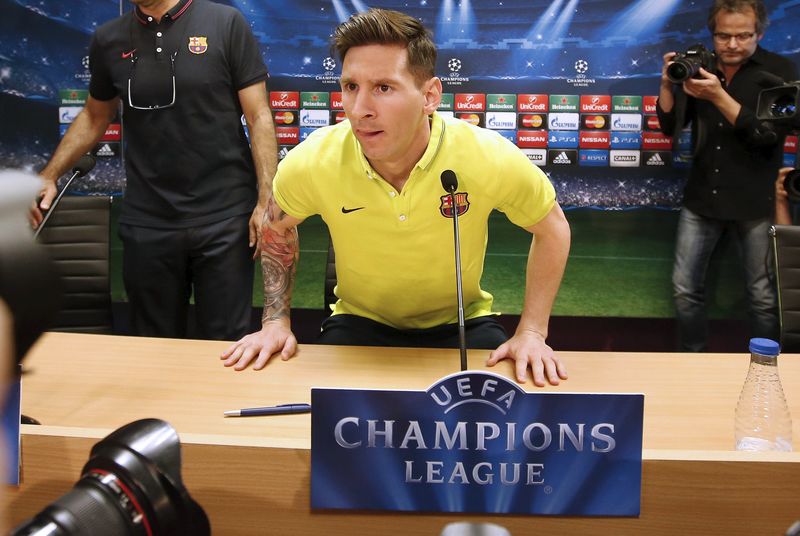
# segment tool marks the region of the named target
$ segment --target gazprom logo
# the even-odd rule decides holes
[[[512,130],[516,128],[517,116],[515,112],[486,112],[485,122],[486,128],[497,130],[507,129],[508,130]]]
[[[639,114],[612,114],[611,122],[612,130],[619,131],[640,131],[642,127],[642,116]]]
[[[580,124],[580,118],[578,113],[551,113],[548,118],[549,130],[579,130]]]
[[[72,123],[77,116],[83,108],[80,106],[63,106],[59,108],[59,122],[62,124],[67,124]]]
[[[300,111],[300,127],[320,127],[329,125],[330,115],[328,110],[321,110],[311,109],[313,110],[304,109]]]

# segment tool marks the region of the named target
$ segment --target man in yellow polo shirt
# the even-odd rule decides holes
[[[372,9],[349,18],[335,30],[334,43],[342,60],[343,104],[348,121],[316,131],[280,163],[262,232],[262,263],[266,298],[261,331],[242,338],[224,353],[225,365],[241,370],[255,359],[254,368],[262,369],[272,354],[279,352],[284,360],[295,354],[297,344],[289,325],[289,308],[299,248],[296,226],[310,215],[320,214],[329,228],[337,256],[337,301],[332,316],[323,323],[320,343],[387,346],[457,347],[458,338],[453,249],[453,209],[439,177],[446,170],[452,170],[458,178],[456,197],[462,247],[464,310],[468,347],[493,349],[489,365],[507,357],[515,360],[518,380],[524,383],[530,367],[535,385],[556,384],[567,377],[565,367],[546,342],[549,316],[569,252],[570,231],[547,177],[516,147],[496,133],[456,120],[445,120],[435,113],[441,99],[442,83],[434,75],[436,51],[429,33],[416,19],[394,11]],[[524,307],[517,330],[510,340],[491,311],[492,297],[480,288],[487,240],[488,219],[493,208],[504,212],[513,223],[535,234],[528,261]]]

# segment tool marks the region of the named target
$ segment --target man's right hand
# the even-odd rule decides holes
[[[55,181],[44,179],[44,185],[36,200],[33,200],[29,214],[29,221],[32,228],[34,229],[38,228],[44,218],[43,211],[49,210],[51,205],[57,194],[57,187]]]
[[[775,189],[776,199],[780,201],[784,201],[788,202],[788,193],[785,187],[784,181],[789,173],[795,169],[791,167],[784,167],[779,170],[778,177],[775,183]]]
[[[228,367],[232,366],[237,371],[244,370],[254,359],[253,370],[261,370],[275,353],[280,353],[281,359],[285,361],[294,356],[297,350],[297,340],[287,324],[280,321],[270,321],[265,323],[260,331],[247,335],[232,345],[221,354],[220,359],[224,360],[224,366]]]

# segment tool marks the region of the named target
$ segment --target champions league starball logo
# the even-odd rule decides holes
[[[442,78],[442,82],[454,85],[461,85],[465,82],[469,82],[469,77],[462,77],[460,72],[462,68],[462,61],[458,58],[450,58],[447,63],[447,67],[450,72],[448,75]]]
[[[568,78],[567,82],[574,87],[588,87],[596,83],[595,79],[586,77],[588,72],[589,72],[590,66],[588,61],[584,59],[579,59],[575,61],[573,66],[576,73],[575,78]]]
[[[452,73],[456,73],[456,77],[459,70],[460,71],[462,65],[460,60],[456,58],[451,58],[448,62],[448,67],[451,72]]]
[[[315,77],[316,80],[325,84],[338,84],[339,78],[334,71],[337,66],[336,60],[331,57],[325,57],[321,63],[324,70],[324,73]]]
[[[327,57],[323,60],[322,65],[325,70],[325,71],[329,72],[333,71],[336,67],[336,62],[333,58],[329,57]]]
[[[81,66],[84,70],[81,72],[76,72],[74,75],[74,79],[82,81],[88,83],[91,77],[89,69],[90,65],[90,59],[88,55],[81,57]]]

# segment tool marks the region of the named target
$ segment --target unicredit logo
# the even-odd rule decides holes
[[[343,109],[342,98],[342,92],[331,92],[331,109]]]
[[[611,99],[610,95],[583,95],[580,100],[580,111],[583,113],[600,113],[609,112],[611,108]]]
[[[299,107],[299,92],[270,92],[270,104],[273,109],[295,109]]]
[[[455,97],[455,109],[458,111],[483,111],[485,108],[485,94],[457,94]]]
[[[522,94],[518,95],[517,108],[519,112],[546,112],[548,107],[548,100],[547,95],[539,94]]]

